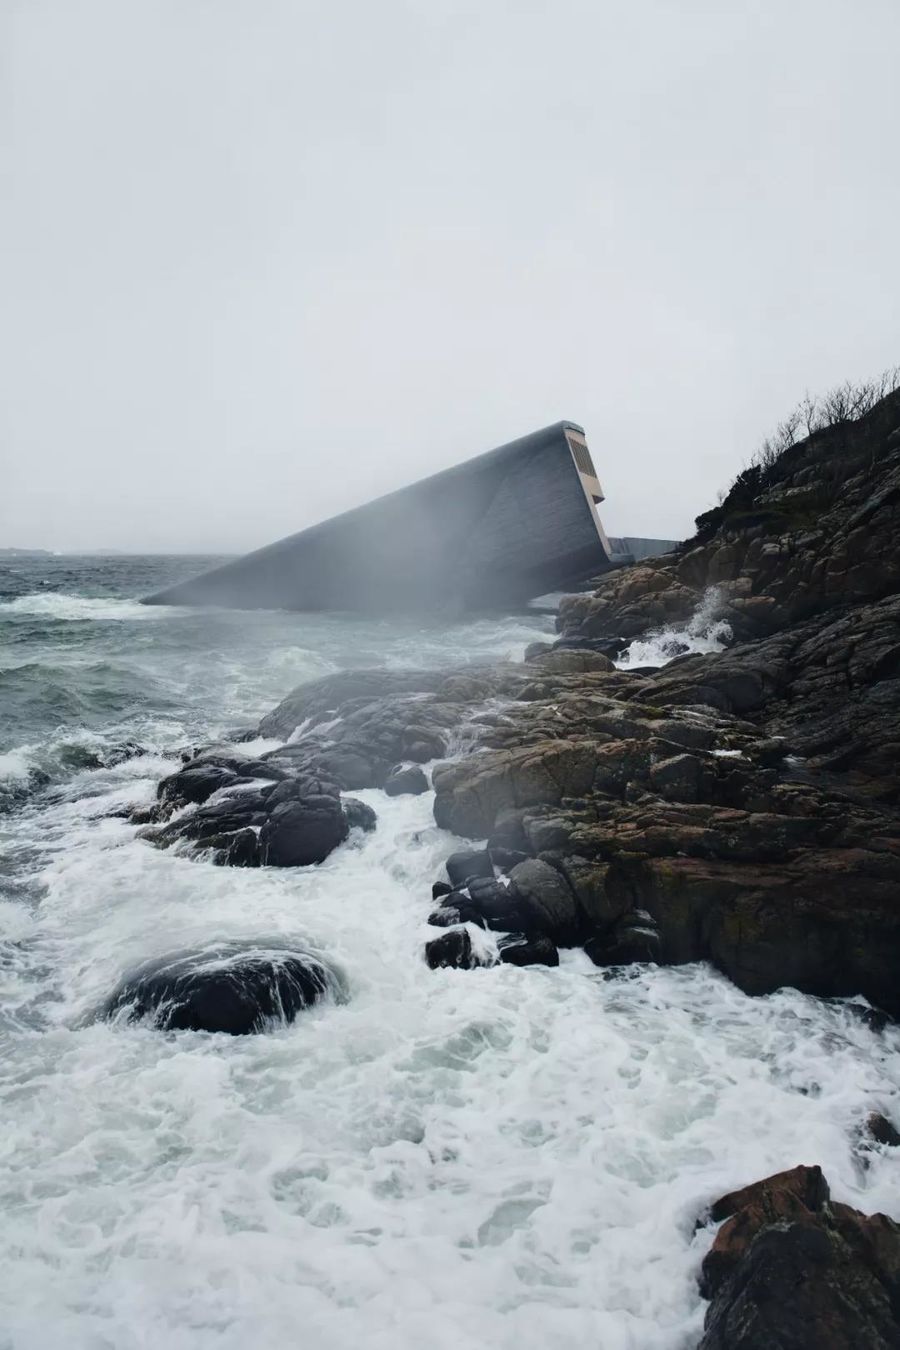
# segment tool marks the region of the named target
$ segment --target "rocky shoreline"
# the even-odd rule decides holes
[[[218,863],[237,866],[296,866],[319,863],[355,829],[378,828],[373,810],[345,794],[374,787],[395,793],[435,788],[435,822],[474,845],[453,855],[422,907],[432,927],[425,954],[429,965],[557,964],[559,947],[582,946],[598,967],[708,960],[750,995],[789,985],[821,998],[852,998],[875,1029],[900,1015],[900,398],[896,391],[856,420],[828,427],[786,450],[748,492],[727,499],[682,551],[615,574],[560,606],[557,643],[535,645],[523,663],[432,671],[352,671],[302,686],[244,736],[275,738],[282,744],[250,759],[238,744],[203,748],[160,784],[157,807],[137,818],[149,843],[198,850]],[[823,1179],[800,1183],[760,1182],[765,1198],[717,1213],[740,1237],[718,1237],[702,1279],[711,1304],[703,1346],[900,1345],[900,1233],[891,1220],[830,1206]],[[731,629],[727,650],[679,656],[661,668],[615,668],[629,643],[665,626],[686,624],[701,605]],[[790,1261],[822,1314],[771,1319],[764,1300],[788,1296]]]

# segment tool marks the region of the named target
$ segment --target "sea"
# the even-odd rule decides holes
[[[254,723],[297,684],[352,667],[455,666],[521,656],[528,642],[552,634],[553,616],[537,611],[456,623],[141,606],[140,597],[216,561],[191,557],[54,557],[0,561],[0,1344],[3,1350],[268,1350],[307,1344],[326,1350],[682,1350],[697,1346],[705,1313],[696,1278],[712,1236],[703,1212],[723,1192],[799,1163],[821,1163],[837,1200],[900,1217],[900,1169],[885,1148],[864,1148],[860,1128],[871,1110],[900,1121],[900,1031],[873,1032],[854,1003],[826,1003],[789,990],[749,999],[707,965],[599,971],[581,951],[564,952],[559,969],[428,970],[422,956],[432,884],[457,840],[434,825],[431,798],[359,793],[379,814],[376,832],[344,844],[321,867],[235,871],[148,846],[122,811],[150,801],[180,752]],[[348,1000],[320,1005],[280,1031],[240,1038],[107,1023],[96,1012],[124,973],[153,956],[232,940],[295,942],[324,952],[345,978]],[[721,634],[703,617],[681,632],[657,634],[625,658],[632,665],[717,646]]]

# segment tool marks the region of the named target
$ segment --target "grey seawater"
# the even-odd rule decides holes
[[[380,819],[374,834],[347,842],[321,868],[235,871],[148,848],[116,809],[150,799],[174,749],[253,722],[298,682],[353,665],[451,664],[513,656],[552,626],[547,615],[508,616],[457,625],[141,608],[136,598],[201,566],[197,559],[59,559],[0,564],[0,972],[0,1087],[4,1125],[0,1153],[0,1348],[12,1350],[140,1350],[152,1344],[187,1350],[280,1350],[302,1338],[328,1350],[370,1348],[678,1350],[696,1344],[703,1314],[694,1279],[710,1234],[694,1227],[703,1205],[725,1190],[797,1162],[821,1162],[840,1200],[900,1214],[899,1169],[877,1151],[863,1168],[855,1133],[869,1109],[900,1115],[900,1037],[874,1035],[847,1008],[821,1004],[791,991],[752,1001],[706,967],[636,968],[610,980],[572,951],[557,970],[428,971],[421,957],[432,882],[456,841],[434,826],[431,794],[411,800],[364,792]],[[240,1039],[98,1023],[90,1013],[132,965],[168,951],[264,937],[321,951],[346,977],[347,1002],[322,1004],[282,1031]]]

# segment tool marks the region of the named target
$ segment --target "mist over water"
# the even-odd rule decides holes
[[[452,1350],[685,1350],[696,1343],[704,1312],[694,1280],[710,1235],[694,1226],[705,1204],[727,1189],[800,1162],[822,1164],[837,1199],[895,1214],[900,1208],[898,1168],[876,1150],[864,1168],[856,1136],[868,1110],[900,1111],[900,1032],[873,1035],[846,1005],[821,1003],[790,991],[750,1000],[705,966],[600,973],[581,952],[563,953],[560,969],[428,970],[421,958],[432,883],[456,841],[434,825],[431,799],[359,793],[379,814],[375,833],[352,838],[319,867],[291,871],[226,869],[147,847],[115,809],[151,799],[176,750],[252,723],[298,682],[354,665],[448,665],[521,656],[527,642],[552,634],[552,616],[537,614],[446,625],[319,616],[142,608],[136,597],[201,568],[196,559],[18,561],[0,582],[0,992],[0,1090],[5,1128],[0,1156],[0,1346],[5,1350],[141,1350],[150,1345],[186,1350],[275,1350],[307,1340],[324,1350]],[[126,971],[157,954],[242,939],[297,944],[322,953],[346,981],[347,1002],[324,1002],[281,1031],[240,1039],[95,1022],[92,1014]]]

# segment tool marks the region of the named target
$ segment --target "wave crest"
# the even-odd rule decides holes
[[[90,621],[94,622],[144,620],[164,616],[170,611],[170,607],[160,606],[146,606],[138,601],[105,597],[87,597],[56,592],[38,592],[20,596],[12,600],[0,602],[0,615],[30,616],[61,621]]]

